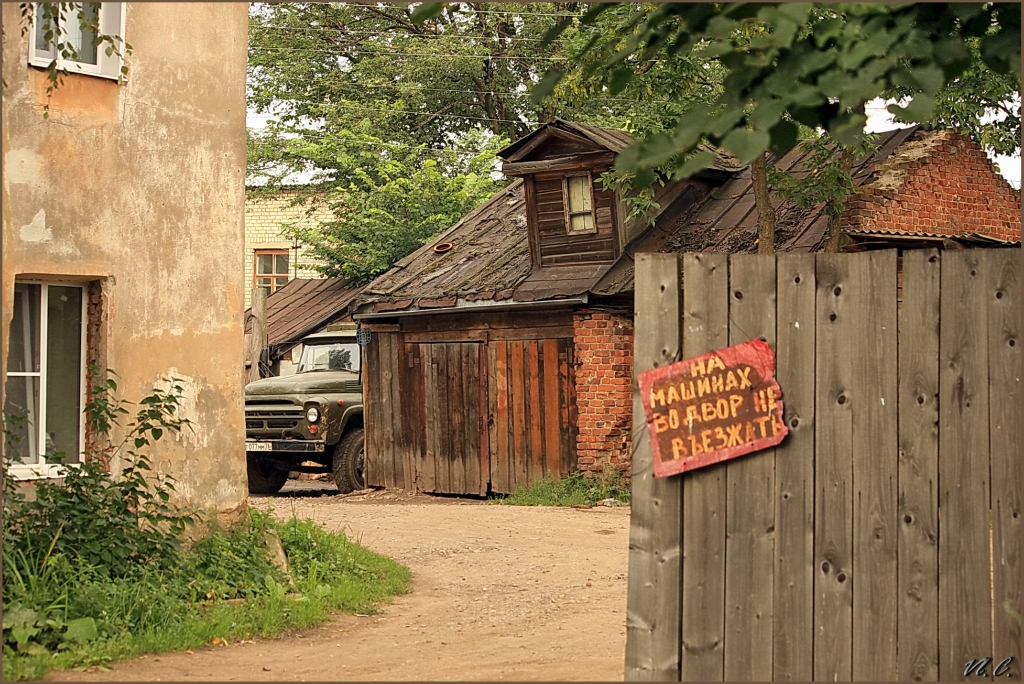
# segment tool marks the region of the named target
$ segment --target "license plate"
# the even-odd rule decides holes
[[[272,451],[272,447],[271,443],[267,442],[246,442],[245,449],[247,451]]]

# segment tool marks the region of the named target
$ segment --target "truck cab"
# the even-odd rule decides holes
[[[356,340],[355,329],[311,334],[302,340],[302,350],[296,373],[288,376],[266,378],[249,383],[245,388],[246,448],[249,491],[255,494],[274,494],[284,486],[290,472],[332,473],[338,490],[343,493],[365,488],[362,387],[361,380],[362,351]],[[303,465],[310,460],[318,465]]]

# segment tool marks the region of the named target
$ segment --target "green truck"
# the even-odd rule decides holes
[[[295,375],[265,378],[245,386],[246,449],[249,492],[255,494],[273,494],[282,488],[291,472],[331,473],[341,494],[365,488],[363,410],[361,383],[361,352],[354,329],[308,335],[302,341],[302,352]]]

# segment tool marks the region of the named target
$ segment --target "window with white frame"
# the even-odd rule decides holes
[[[80,73],[106,78],[119,79],[122,75],[123,57],[116,53],[124,51],[124,28],[125,14],[124,3],[110,2],[98,2],[69,4],[47,3],[35,3],[33,10],[33,27],[30,32],[29,65],[47,68],[56,60],[57,69],[65,69],[72,73]],[[100,36],[111,36],[119,50],[113,50],[110,42],[100,40]],[[43,6],[60,7],[58,16],[54,17],[53,10],[45,11]],[[66,47],[74,47],[75,55]]]
[[[4,417],[8,443],[6,453],[13,461],[11,472],[15,478],[54,475],[60,471],[54,461],[54,456],[61,453],[64,463],[79,463],[84,450],[85,357],[87,302],[85,287],[79,284],[16,281],[13,314],[10,328],[4,406]]]

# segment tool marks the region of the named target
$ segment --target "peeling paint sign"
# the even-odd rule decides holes
[[[640,373],[638,383],[646,417],[653,455],[655,477],[667,477],[778,445],[788,433],[783,417],[782,393],[774,375],[774,351],[762,340],[752,340],[744,343]]]

